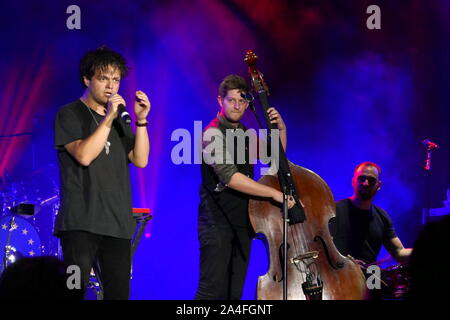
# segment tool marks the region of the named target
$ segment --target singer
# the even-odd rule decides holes
[[[147,165],[150,148],[146,120],[150,110],[150,102],[146,94],[140,90],[136,92],[134,108],[136,119],[136,135],[132,129],[118,114],[118,110],[126,105],[125,101],[118,93],[121,80],[126,76],[128,69],[125,59],[118,53],[103,46],[93,51],[87,52],[80,61],[80,80],[85,89],[81,98],[61,108],[57,114],[54,125],[55,129],[55,142],[60,170],[60,185],[61,207],[55,223],[54,232],[56,236],[60,237],[65,263],[69,265],[76,265],[80,267],[83,292],[87,289],[90,271],[95,261],[99,263],[104,292],[104,299],[129,299],[131,260],[131,240],[137,225],[132,216],[132,202],[129,172],[129,162],[142,169]]]

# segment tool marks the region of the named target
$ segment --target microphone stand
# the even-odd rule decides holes
[[[287,186],[285,186],[283,192],[283,300],[287,300],[288,294],[287,282],[288,280],[287,260],[288,252],[288,228],[289,220],[288,211],[289,213],[288,204],[288,199]],[[290,197],[292,194],[292,188],[289,195]]]
[[[427,157],[425,161],[425,164],[423,168],[425,169],[426,189],[425,213],[425,217],[422,217],[422,224],[429,224],[430,217],[431,197],[431,155],[434,148],[429,145],[427,147]]]
[[[289,224],[303,223],[306,219],[305,212],[297,194],[293,182],[287,158],[280,139],[279,137],[279,146],[278,159],[272,159],[273,162],[278,160],[278,177],[283,195],[283,255],[282,259],[283,267],[283,300],[287,300],[288,296],[288,248],[288,228]],[[255,108],[252,95],[248,95],[244,98],[249,102],[249,105],[255,116],[260,126],[263,127]],[[265,116],[268,130],[267,137],[267,146],[271,146],[271,130],[270,132],[271,124]],[[288,207],[288,197],[293,196],[297,203],[290,210]],[[259,96],[263,96],[263,99],[267,99],[266,92],[259,92]]]

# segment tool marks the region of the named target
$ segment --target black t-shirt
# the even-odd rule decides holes
[[[365,261],[367,263],[375,262],[381,248],[381,245],[393,238],[397,237],[391,220],[388,214],[382,209],[377,206],[373,205],[370,210],[362,210],[354,206],[349,198],[336,202],[336,217],[330,220],[330,232],[337,248],[343,256],[350,255],[357,259]]]
[[[104,148],[97,158],[88,166],[82,166],[63,146],[78,139],[85,139],[93,133],[98,126],[93,117],[100,123],[104,117],[94,112],[90,113],[88,108],[80,99],[61,108],[57,114],[55,121],[55,146],[57,150],[60,173],[60,188],[61,206],[56,220],[54,232],[57,236],[62,231],[74,230],[90,232],[96,234],[127,239],[132,239],[137,224],[132,216],[132,202],[129,169],[128,153],[134,148],[134,136],[132,128],[115,120],[108,138],[110,144],[108,155]]]

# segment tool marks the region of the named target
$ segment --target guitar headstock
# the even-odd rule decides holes
[[[258,57],[253,51],[249,50],[246,53],[244,60],[245,62],[248,66],[248,71],[250,76],[252,80],[252,86],[255,91],[259,93],[264,92],[266,92],[268,96],[269,94],[269,90],[267,85],[264,80],[262,73],[256,68],[256,64],[258,59]]]

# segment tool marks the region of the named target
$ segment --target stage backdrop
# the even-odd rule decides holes
[[[134,207],[149,207],[154,215],[139,246],[134,260],[131,299],[193,299],[199,275],[199,244],[197,238],[197,209],[199,201],[200,167],[196,164],[173,164],[170,153],[178,141],[171,141],[172,132],[183,127],[194,137],[194,121],[202,121],[203,127],[216,115],[218,108],[216,101],[218,83],[230,73],[246,76],[246,66],[243,61],[245,50],[252,49],[260,57],[259,65],[270,87],[270,103],[282,113],[288,129],[288,156],[291,161],[316,172],[329,184],[336,200],[348,197],[352,194],[351,179],[355,165],[363,161],[376,161],[382,168],[383,185],[376,197],[376,203],[388,211],[405,246],[412,246],[420,226],[425,196],[424,162],[426,152],[420,141],[426,138],[441,145],[441,149],[432,154],[431,207],[441,207],[450,183],[449,125],[450,81],[450,3],[444,0],[368,1],[207,0],[121,1],[6,1],[1,2],[0,111],[0,173],[3,187],[20,180],[22,184],[42,183],[40,192],[53,193],[59,182],[55,151],[53,147],[53,119],[60,107],[79,98],[83,92],[78,73],[78,62],[86,51],[105,45],[122,53],[132,67],[129,76],[122,81],[120,92],[131,106],[135,90],[142,90],[149,95],[152,105],[149,121],[151,152],[148,167],[144,169],[131,168]],[[255,239],[243,298],[253,300],[258,276],[265,273],[268,263],[263,244]],[[381,30],[369,30],[365,24],[369,16],[366,11],[370,4],[378,4],[381,10]],[[65,13],[72,4],[80,8],[81,29],[69,29],[66,24],[74,12]],[[244,120],[250,127],[257,124],[249,113]]]

